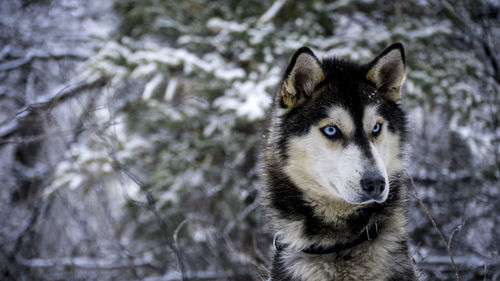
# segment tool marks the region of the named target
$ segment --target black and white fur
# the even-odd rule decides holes
[[[405,58],[403,46],[398,42],[390,46],[370,63],[362,64],[331,57],[318,59],[308,47],[300,48],[293,56],[274,99],[269,131],[263,155],[264,177],[263,206],[276,230],[278,247],[272,264],[270,280],[318,281],[327,280],[357,281],[368,280],[418,280],[408,254],[405,212],[407,192],[404,182],[402,165],[404,146],[407,136],[407,124],[406,117],[399,103],[401,86],[405,75]],[[310,254],[303,251],[312,247],[331,248],[337,245],[348,245],[376,225],[377,238],[343,250]]]

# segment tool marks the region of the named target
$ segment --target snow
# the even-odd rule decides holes
[[[264,25],[260,25],[256,28],[252,28],[247,31],[250,37],[249,40],[250,44],[254,45],[258,45],[261,44],[265,36],[272,34],[275,30],[275,26],[271,23]]]
[[[96,22],[95,20],[88,18],[87,18],[82,22],[82,26],[85,31],[85,33],[89,34],[89,35],[101,38],[107,38],[115,28],[111,25],[104,25],[100,22]],[[111,1],[106,1],[102,3],[111,3]]]
[[[139,79],[139,78],[148,76],[158,71],[158,64],[155,62],[150,62],[152,63],[141,64],[137,67],[134,70],[131,74],[130,77],[133,79]]]
[[[238,116],[245,116],[250,120],[263,119],[271,103],[271,94],[270,90],[274,90],[274,89],[280,80],[280,74],[281,68],[275,67],[269,71],[269,76],[261,81],[249,80],[244,82],[236,81],[231,88],[226,91],[225,95],[215,100],[214,105],[223,111],[234,110]]]
[[[197,43],[201,43],[205,42],[206,38],[200,36],[190,35],[181,35],[177,41],[177,43],[180,45],[184,45]]]
[[[158,73],[145,85],[144,90],[142,95],[142,99],[144,100],[148,100],[151,99],[152,96],[154,91],[157,89],[161,82],[165,79],[162,73]]]
[[[436,36],[439,34],[449,34],[451,33],[451,29],[449,25],[450,24],[445,24],[441,23],[438,25],[434,25],[424,26],[424,27],[410,32],[409,36],[410,36],[415,39],[422,38],[427,38],[431,36]]]
[[[184,33],[188,31],[187,30],[186,27],[171,19],[163,17],[160,18],[155,21],[155,26],[158,28],[174,28]]]
[[[247,30],[248,29],[248,25],[243,23],[239,23],[230,21],[226,21],[222,19],[218,18],[213,18],[209,20],[208,19],[207,26],[208,28],[213,30],[216,31],[227,30],[233,32],[243,32]]]
[[[257,22],[261,24],[266,23],[276,16],[276,15],[282,7],[287,1],[288,0],[276,0],[272,5],[259,19]]]
[[[171,101],[173,98],[174,97],[178,82],[178,79],[174,77],[169,80],[168,85],[165,92],[165,96],[164,98],[166,102]]]
[[[339,9],[340,8],[347,6],[351,1],[352,0],[341,0],[327,5],[324,9],[330,12],[332,12]],[[322,9],[322,7],[318,7],[317,10]]]

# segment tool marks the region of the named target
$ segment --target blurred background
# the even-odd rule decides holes
[[[394,41],[404,42],[407,53],[407,75],[403,95],[404,106],[408,109],[412,137],[408,150],[408,179],[411,193],[408,211],[411,255],[424,280],[500,280],[499,244],[500,236],[500,53],[500,2],[493,0],[431,0],[401,1],[349,0],[332,1],[242,0],[186,0],[182,1],[138,0],[103,1],[95,0],[1,0],[0,4],[0,280],[182,280],[254,280],[264,280],[272,254],[272,232],[259,208],[258,153],[264,137],[271,96],[293,51],[306,44],[320,55],[335,55],[366,62]],[[460,274],[458,278],[450,254]]]

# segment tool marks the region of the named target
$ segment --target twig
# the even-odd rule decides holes
[[[424,211],[425,214],[444,243],[446,250],[454,270],[457,278],[457,280],[462,281],[462,278],[460,273],[457,267],[453,256],[449,247],[450,242],[446,240],[437,223],[427,207],[419,196],[414,185],[414,183],[412,177],[406,171],[405,173],[410,181],[410,186],[412,190],[413,194],[412,195],[418,202]]]
[[[32,207],[32,211],[29,215],[29,217],[22,225],[21,229],[17,231],[17,233],[11,237],[6,238],[2,240],[0,240],[0,246],[15,241],[19,242],[18,240],[22,238],[31,228],[33,228],[40,216],[44,213],[46,208],[48,204],[48,200],[40,200],[35,202],[34,206]]]
[[[190,272],[190,276],[195,280],[233,280],[237,276],[230,271],[196,271],[194,272]],[[179,279],[179,274],[175,272],[169,272],[163,276],[155,277],[151,277],[140,280],[142,281],[173,281]]]
[[[452,240],[455,234],[456,233],[464,227],[467,219],[467,206],[465,206],[463,216],[462,214],[462,219],[461,224],[454,228],[449,238],[447,246],[448,248],[452,248],[451,247]]]
[[[498,253],[492,253],[490,256],[490,257],[486,263],[484,265],[484,279],[482,280],[486,281],[488,271],[488,267],[493,260],[499,256]],[[493,278],[492,280],[494,280]]]
[[[2,244],[7,243],[14,242],[14,246],[6,252],[0,251],[0,260],[9,260],[14,262],[8,262],[2,265],[7,267],[8,271],[12,269],[12,272],[18,272],[24,269],[21,264],[17,261],[19,253],[24,245],[23,241],[25,236],[27,236],[32,232],[36,225],[45,214],[46,211],[50,204],[52,204],[52,199],[48,198],[50,199],[44,200],[36,200],[33,205],[31,214],[25,225],[15,236],[8,240],[2,241]]]
[[[463,266],[474,268],[478,268],[484,266],[484,265],[487,261],[484,259],[473,259],[472,260],[470,256],[458,256],[454,257],[456,264]],[[429,265],[449,265],[449,257],[446,255],[430,255],[425,257],[425,259],[421,264],[423,263]],[[432,268],[432,266],[429,267]]]
[[[176,245],[178,247],[178,234],[182,228],[188,221],[188,219],[184,219],[177,227],[174,232],[173,238]]]
[[[87,59],[90,55],[74,52],[56,53],[54,52],[52,53],[40,50],[29,50],[23,57],[18,59],[0,63],[0,71],[6,71],[14,69],[20,67],[29,63],[35,59],[61,59],[65,58],[82,59],[80,60]]]
[[[419,252],[419,251],[421,244],[422,243],[418,242],[411,254],[412,260],[413,263],[416,264],[415,256],[420,253]]]
[[[26,259],[19,257],[15,258],[21,265],[29,267],[42,268],[67,267],[88,269],[109,270],[120,269],[132,267],[143,267],[162,268],[162,265],[150,259],[132,259],[134,260],[127,259],[105,258],[74,257],[62,258],[40,258]]]
[[[139,186],[140,190],[146,195],[146,202],[143,202],[130,198],[126,192],[124,192],[125,198],[128,202],[132,203],[138,206],[146,208],[153,213],[155,219],[159,226],[166,244],[168,248],[172,250],[176,257],[178,267],[181,274],[181,280],[187,280],[185,268],[180,250],[176,246],[169,234],[167,225],[160,215],[156,207],[156,201],[150,190],[148,190],[147,185],[117,159],[115,145],[112,145],[108,139],[104,136],[103,131],[98,131],[96,134],[98,138],[102,141],[107,150],[108,154],[112,161],[112,168],[121,175],[122,173]],[[110,111],[110,121],[114,119],[113,111],[109,110],[110,105],[108,100],[108,110]]]
[[[95,81],[90,83],[85,82],[73,85],[67,86],[60,91],[55,95],[45,101],[29,104],[20,109],[11,120],[0,125],[0,140],[4,140],[9,137],[16,133],[20,128],[20,124],[21,120],[39,112],[44,111],[49,111],[56,106],[65,101],[69,99],[74,97],[85,90],[90,88],[96,86],[102,85],[106,79],[99,79]]]
[[[67,143],[71,143],[74,138],[74,136],[86,131],[101,130],[105,128],[118,123],[112,123],[106,122],[99,125],[82,126],[71,129],[63,130],[65,129],[58,130],[48,131],[42,134],[26,137],[12,137],[4,139],[0,139],[0,146],[6,144],[27,144],[41,141],[41,140],[53,138],[64,135],[72,135],[72,139]]]
[[[235,219],[230,221],[226,226],[223,231],[225,235],[229,234],[236,224],[244,219],[254,211],[259,205],[260,201],[256,198],[253,203],[247,206],[244,210],[239,213]]]
[[[97,135],[103,142],[107,149],[113,164],[113,169],[118,172],[124,174],[135,183],[139,186],[140,190],[145,194],[146,198],[146,202],[142,202],[126,197],[127,201],[142,207],[146,207],[150,211],[152,212],[154,216],[156,221],[159,225],[164,238],[165,242],[169,248],[173,251],[176,257],[179,270],[181,274],[182,281],[187,280],[185,268],[180,250],[179,250],[170,236],[168,232],[168,228],[165,222],[161,217],[156,207],[155,200],[150,190],[148,190],[146,184],[133,173],[124,165],[118,160],[116,156],[115,149],[111,145],[108,140],[102,133],[103,132],[98,132]]]

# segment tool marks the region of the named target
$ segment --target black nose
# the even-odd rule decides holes
[[[368,196],[375,197],[379,195],[384,192],[385,186],[385,179],[380,173],[376,172],[366,172],[363,176],[361,180],[361,184],[362,190],[366,192]]]

